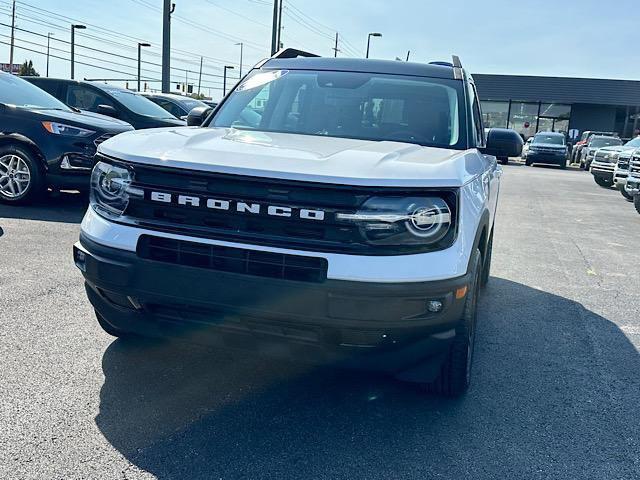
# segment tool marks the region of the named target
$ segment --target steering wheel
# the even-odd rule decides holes
[[[421,143],[430,143],[433,141],[427,137],[427,136],[414,131],[408,130],[397,130],[387,135],[388,139],[400,141],[405,140]]]

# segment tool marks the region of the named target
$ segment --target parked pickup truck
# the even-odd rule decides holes
[[[450,65],[357,59],[321,58],[295,50],[285,50],[256,66],[212,114],[201,112],[202,126],[134,132],[100,144],[99,162],[93,171],[91,200],[73,256],[86,281],[86,291],[103,329],[114,336],[160,335],[253,350],[303,361],[382,371],[404,381],[421,383],[430,391],[451,396],[462,394],[469,384],[480,289],[489,279],[501,171],[495,157],[520,155],[523,141],[513,130],[491,130],[485,139],[478,93],[471,76],[464,71],[456,56]],[[249,125],[242,114],[249,108],[261,118]]]
[[[630,164],[629,173],[625,187],[625,190],[628,195],[633,198],[633,202],[636,210],[640,215],[640,148],[633,153],[633,154],[630,160]]]
[[[594,154],[589,169],[593,176],[596,183],[603,187],[608,188],[613,185],[618,186],[618,182],[622,183],[626,178],[626,170],[628,170],[628,163],[632,153],[640,146],[640,137],[636,137],[622,145],[616,145],[604,147],[597,149]],[[624,197],[626,191],[622,190]]]

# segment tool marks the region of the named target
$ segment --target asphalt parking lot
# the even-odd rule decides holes
[[[472,387],[464,398],[454,401],[430,397],[385,378],[262,359],[186,345],[177,346],[158,341],[132,343],[113,339],[98,327],[71,258],[71,246],[77,238],[86,198],[68,193],[35,207],[0,207],[0,268],[0,479],[146,478],[207,479],[421,479],[432,478],[455,479],[628,479],[640,477],[640,277],[637,273],[640,262],[640,217],[617,191],[602,189],[583,171],[513,165],[505,167],[495,240],[492,279],[482,301]]]

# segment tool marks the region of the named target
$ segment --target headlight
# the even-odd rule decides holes
[[[361,234],[367,243],[378,245],[423,245],[434,244],[442,240],[450,230],[452,225],[452,212],[448,204],[443,198],[435,197],[410,197],[406,198],[390,197],[374,197],[367,200],[356,213],[337,213],[336,220],[343,222],[354,223],[359,227]]]
[[[92,207],[98,212],[109,217],[118,217],[122,215],[127,207],[131,196],[138,197],[144,196],[142,190],[130,186],[134,178],[134,172],[127,168],[110,164],[103,162],[98,162],[93,169],[90,183],[91,187],[90,200]]]
[[[86,137],[91,135],[95,133],[94,131],[78,127],[62,124],[61,123],[45,121],[46,122],[42,122],[43,127],[50,133],[58,135],[77,137]]]

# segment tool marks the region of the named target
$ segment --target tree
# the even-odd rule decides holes
[[[28,60],[30,61],[25,61],[20,67],[19,75],[22,76],[40,76],[36,71],[33,66],[33,64],[32,60]]]

